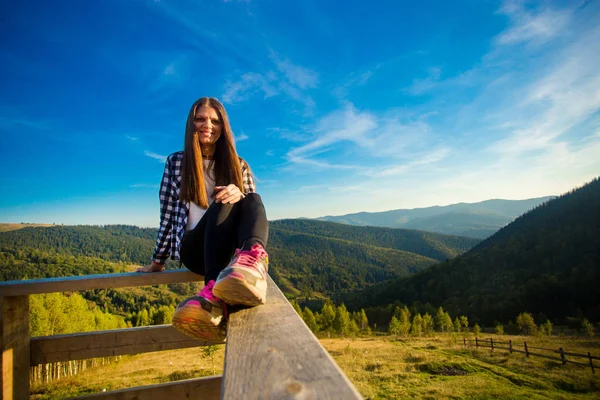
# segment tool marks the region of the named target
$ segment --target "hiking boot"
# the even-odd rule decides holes
[[[196,339],[217,343],[224,343],[226,336],[226,327],[227,311],[224,303],[213,294],[213,288],[216,281],[210,280],[197,295],[186,299],[179,304],[173,316],[172,321],[173,327],[186,335]]]
[[[248,250],[241,250],[237,249],[235,255],[229,265],[219,274],[214,287],[214,293],[227,304],[234,305],[255,306],[266,303],[267,278],[268,266],[268,254],[260,244],[255,244]]]

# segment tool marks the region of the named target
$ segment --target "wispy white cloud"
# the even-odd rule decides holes
[[[344,99],[350,90],[355,87],[360,87],[366,85],[367,83],[373,75],[373,70],[367,70],[362,72],[353,72],[349,74],[343,79],[341,84],[336,85],[332,90],[332,92],[335,96],[339,98]]]
[[[402,174],[419,167],[434,164],[444,159],[450,152],[449,148],[440,147],[432,136],[429,125],[421,118],[416,118],[403,122],[396,116],[378,116],[372,113],[358,111],[351,105],[347,105],[344,109],[335,111],[325,116],[318,121],[310,135],[313,139],[301,146],[290,149],[285,157],[292,165],[299,164],[317,169],[352,170],[359,176],[381,177]],[[352,157],[344,158],[346,162],[332,162],[336,152],[344,144],[350,145],[351,151],[360,153],[360,158],[351,163]]]
[[[412,85],[404,90],[406,92],[413,95],[419,95],[424,93],[428,91],[436,86],[440,80],[441,74],[441,67],[431,67],[427,69],[428,77],[421,79],[414,79]]]
[[[318,74],[310,69],[297,65],[286,59],[281,59],[276,56],[274,52],[271,52],[270,60],[274,63],[274,68],[261,73],[257,72],[246,72],[234,80],[226,82],[224,88],[224,92],[221,97],[225,103],[232,104],[243,102],[256,95],[260,94],[265,98],[276,96],[285,96],[302,104],[308,109],[314,108],[315,103],[308,91],[316,87],[318,80]]]
[[[131,141],[133,141],[134,142],[139,140],[139,138],[138,137],[134,137],[129,135],[125,135],[125,137]]]
[[[573,44],[560,51],[551,62],[548,72],[520,90],[522,101],[504,111],[507,115],[511,113],[514,120],[519,121],[519,126],[511,133],[491,146],[496,152],[517,154],[529,151],[551,148],[559,138],[600,110],[600,73],[597,68],[600,58],[600,53],[589,51],[590,46],[600,42],[600,29],[596,28],[582,37]]]
[[[273,54],[272,57],[279,71],[283,73],[288,82],[300,89],[311,88],[315,88],[318,80],[318,74],[315,72],[301,66],[296,65],[288,60],[281,60]]]
[[[149,157],[157,160],[162,163],[165,163],[167,158],[167,156],[159,155],[159,154],[148,151],[145,151],[144,154],[145,155]]]
[[[543,43],[556,37],[563,31],[570,21],[572,10],[565,9],[561,10],[543,9],[537,12],[533,12],[526,10],[524,1],[510,0],[505,1],[499,12],[508,16],[511,20],[511,24],[509,28],[501,33],[496,38],[496,43],[500,45],[511,45],[530,42],[533,42],[538,44]]]
[[[250,139],[248,138],[250,137],[246,134],[242,132],[240,135],[235,135],[235,141],[238,142],[239,142]]]
[[[280,94],[277,88],[276,89],[277,81],[276,77],[272,74],[263,75],[258,73],[244,73],[238,80],[225,82],[225,90],[221,97],[223,102],[231,104],[242,102],[248,99],[255,94],[262,93],[264,99]]]

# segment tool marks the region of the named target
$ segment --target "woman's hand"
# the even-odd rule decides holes
[[[164,264],[160,264],[153,261],[151,265],[146,266],[138,268],[136,272],[146,273],[157,272],[162,272],[165,268],[164,269]]]
[[[215,202],[219,203],[228,204],[233,204],[239,201],[244,198],[243,194],[237,186],[233,184],[230,184],[226,186],[216,186],[214,194],[215,198]]]

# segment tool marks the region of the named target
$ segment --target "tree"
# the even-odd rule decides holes
[[[453,322],[451,317],[448,312],[445,312],[444,319],[445,317],[445,326],[447,327],[447,331],[449,332],[453,332],[454,330]]]
[[[137,326],[149,326],[150,324],[150,319],[149,314],[147,309],[143,309],[138,315]]]
[[[339,334],[345,336],[349,334],[349,327],[351,319],[348,311],[347,310],[346,306],[342,303],[340,306],[336,307],[336,310],[334,322],[334,330]]]
[[[30,295],[30,337],[50,335],[49,313],[47,309],[44,304],[44,295]]]
[[[498,335],[503,335],[504,333],[504,329],[503,325],[499,324],[498,323],[495,327],[495,333]]]
[[[302,316],[303,314],[303,313],[297,301],[295,300],[291,300],[290,303],[294,309],[297,313],[298,315]]]
[[[412,335],[416,336],[420,336],[422,332],[423,320],[422,316],[418,313],[413,317],[412,323],[410,331]]]
[[[455,317],[453,325],[454,325],[454,331],[456,332],[460,332],[461,330],[461,323],[459,317]]]
[[[481,330],[479,324],[475,323],[477,324],[474,324],[473,328],[473,332],[476,337],[479,335]]]
[[[218,345],[209,345],[207,346],[203,346],[201,350],[203,359],[204,358],[209,358],[211,361],[212,374],[215,374],[214,362],[214,358],[215,354],[218,349]]]
[[[174,307],[167,306],[165,305],[161,305],[154,314],[152,319],[153,321],[153,325],[158,325],[169,324],[172,322],[172,318],[175,310]]]
[[[411,326],[411,322],[410,320],[411,314],[408,308],[409,307],[404,306],[401,310],[400,314],[399,323],[399,335],[401,335],[406,336],[410,331]]]
[[[330,333],[334,330],[333,324],[336,315],[336,311],[334,306],[331,302],[326,302],[323,306],[320,315],[321,317],[319,323],[322,331]]]
[[[549,336],[551,336],[553,331],[553,324],[548,320],[545,321],[545,322],[540,325],[539,330],[542,334]]]
[[[516,320],[517,325],[521,334],[526,335],[532,335],[537,333],[537,327],[531,314],[526,312],[524,312],[519,314]]]
[[[442,307],[439,307],[436,314],[435,320],[438,331],[443,332],[448,332],[450,327],[448,325],[448,321],[446,317],[446,313],[443,309]],[[450,318],[450,325],[452,325],[452,321]]]
[[[313,333],[317,333],[319,328],[314,314],[308,307],[305,307],[302,315],[304,321],[309,328]]]
[[[434,329],[434,323],[433,318],[429,313],[425,313],[423,317],[422,318],[422,330],[425,335],[429,335],[433,333]]]
[[[358,326],[355,320],[351,319],[348,328],[348,335],[349,335],[353,337],[358,335],[360,331]]]
[[[400,334],[400,323],[398,319],[394,316],[393,315],[389,324],[388,332],[393,335],[395,335],[395,336],[397,340]]]
[[[364,309],[361,309],[360,311],[356,322],[361,333],[370,333],[370,329],[368,319]]]
[[[464,332],[468,332],[469,324],[468,319],[466,316],[462,315],[460,317],[460,326],[462,331]]]

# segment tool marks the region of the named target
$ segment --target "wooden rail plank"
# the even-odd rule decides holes
[[[541,357],[544,358],[561,362],[561,359],[557,357],[553,357],[548,355],[544,355],[542,354],[529,352],[529,356]]]
[[[169,325],[161,325],[157,326],[141,327],[122,329],[38,337],[31,338],[31,349],[30,364],[35,365],[54,362],[86,359],[167,350],[210,345],[214,343],[192,339],[184,335]]]
[[[217,376],[205,377],[152,385],[142,386],[83,396],[74,398],[81,400],[160,400],[166,399],[173,400],[195,399],[202,400],[206,400],[219,399],[221,391],[222,380],[222,376]]]
[[[269,276],[267,304],[231,313],[229,318],[222,393],[222,398],[230,400],[275,399],[362,399],[360,395],[335,362],[304,323]]]
[[[29,296],[15,296],[11,297],[0,298],[0,319],[2,320],[0,334],[0,348],[2,355],[0,362],[2,389],[0,398],[7,400],[29,399],[29,360],[30,356],[29,335]]]
[[[551,349],[538,347],[528,345],[528,349],[540,350],[544,351],[555,352],[559,352],[555,349]]]
[[[185,269],[179,269],[153,273],[125,273],[94,275],[77,276],[39,279],[16,281],[0,282],[0,297],[28,295],[32,294],[88,290],[95,289],[116,288],[175,283],[200,281],[204,280],[203,276],[195,274]]]
[[[584,363],[575,361],[567,360],[566,362],[570,364],[575,364],[589,368],[590,368],[590,367],[589,363]]]
[[[588,358],[588,356],[589,355],[585,354],[572,353],[564,351],[563,354],[567,356],[577,357]],[[559,351],[555,350],[552,352],[559,353]],[[599,359],[597,357],[593,357],[592,355],[592,359],[593,358]]]

